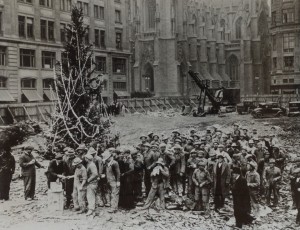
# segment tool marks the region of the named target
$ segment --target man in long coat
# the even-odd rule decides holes
[[[233,185],[232,189],[233,201],[234,215],[236,219],[236,227],[241,228],[242,228],[243,224],[250,224],[253,220],[254,218],[250,216],[251,211],[250,198],[249,190],[248,188],[246,179],[241,175],[240,169],[236,168],[235,168],[233,172]]]
[[[11,153],[10,154],[10,149],[2,147],[2,150],[0,150],[0,200],[9,200],[10,182],[11,184],[12,176],[15,171],[15,160]]]
[[[217,159],[218,157],[218,162],[215,164],[214,169],[213,182],[214,188],[213,186],[215,209],[215,211],[218,211],[219,209],[224,207],[224,205],[225,199],[228,193],[230,183],[230,179],[231,175],[230,172],[230,168],[228,164],[224,162],[224,157],[222,154],[218,154]]]

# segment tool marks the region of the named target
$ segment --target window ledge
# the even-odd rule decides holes
[[[25,67],[19,66],[20,69],[24,69],[33,70],[38,70],[38,68],[34,67]]]

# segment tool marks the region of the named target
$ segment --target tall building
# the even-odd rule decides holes
[[[269,33],[270,12],[267,0],[129,0],[129,13],[131,26],[132,60],[132,90],[139,91],[151,91],[157,96],[192,95],[195,85],[188,75],[188,69],[198,72],[200,78],[208,80],[212,88],[217,88],[221,86],[236,88],[240,88],[241,95],[269,93],[270,84],[270,56]]]
[[[73,5],[76,4],[83,9],[84,17],[84,23],[89,26],[89,33],[85,41],[94,44],[94,57],[96,64],[96,74],[104,73],[104,76],[107,80],[107,84],[104,88],[103,97],[112,97],[114,89],[121,96],[126,96],[130,90],[129,85],[131,73],[129,66],[130,55],[128,23],[128,8],[124,1],[118,0],[83,0],[79,1],[75,0],[0,0],[0,102],[3,103],[14,100],[18,102],[26,102],[47,101],[55,99],[51,94],[49,89],[53,81],[53,68],[56,62],[62,60],[63,43],[65,42],[66,36],[64,29],[71,21],[71,10]]]
[[[272,50],[271,54],[272,60],[271,83],[271,92],[274,94],[300,94],[300,0],[272,0],[271,3],[271,30],[270,28],[272,39]]]

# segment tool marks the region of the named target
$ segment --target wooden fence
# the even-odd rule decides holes
[[[251,95],[241,96],[241,101],[253,101],[257,103],[268,102],[278,102],[281,106],[286,107],[288,106],[289,102],[294,101],[300,101],[300,95],[298,94],[293,94],[289,95]]]

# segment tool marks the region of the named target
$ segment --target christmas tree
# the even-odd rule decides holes
[[[54,90],[57,95],[58,99],[56,106],[56,113],[52,115],[53,120],[52,129],[52,146],[62,141],[67,145],[76,148],[79,144],[86,143],[96,140],[99,142],[106,140],[105,136],[109,134],[109,129],[110,123],[109,119],[105,119],[100,115],[101,91],[104,82],[101,80],[101,76],[94,73],[94,67],[92,45],[88,43],[87,39],[88,31],[88,27],[84,26],[83,19],[83,12],[81,8],[73,7],[71,15],[71,23],[66,30],[66,41],[64,45],[63,59],[61,63],[57,63],[55,70],[55,79]]]

